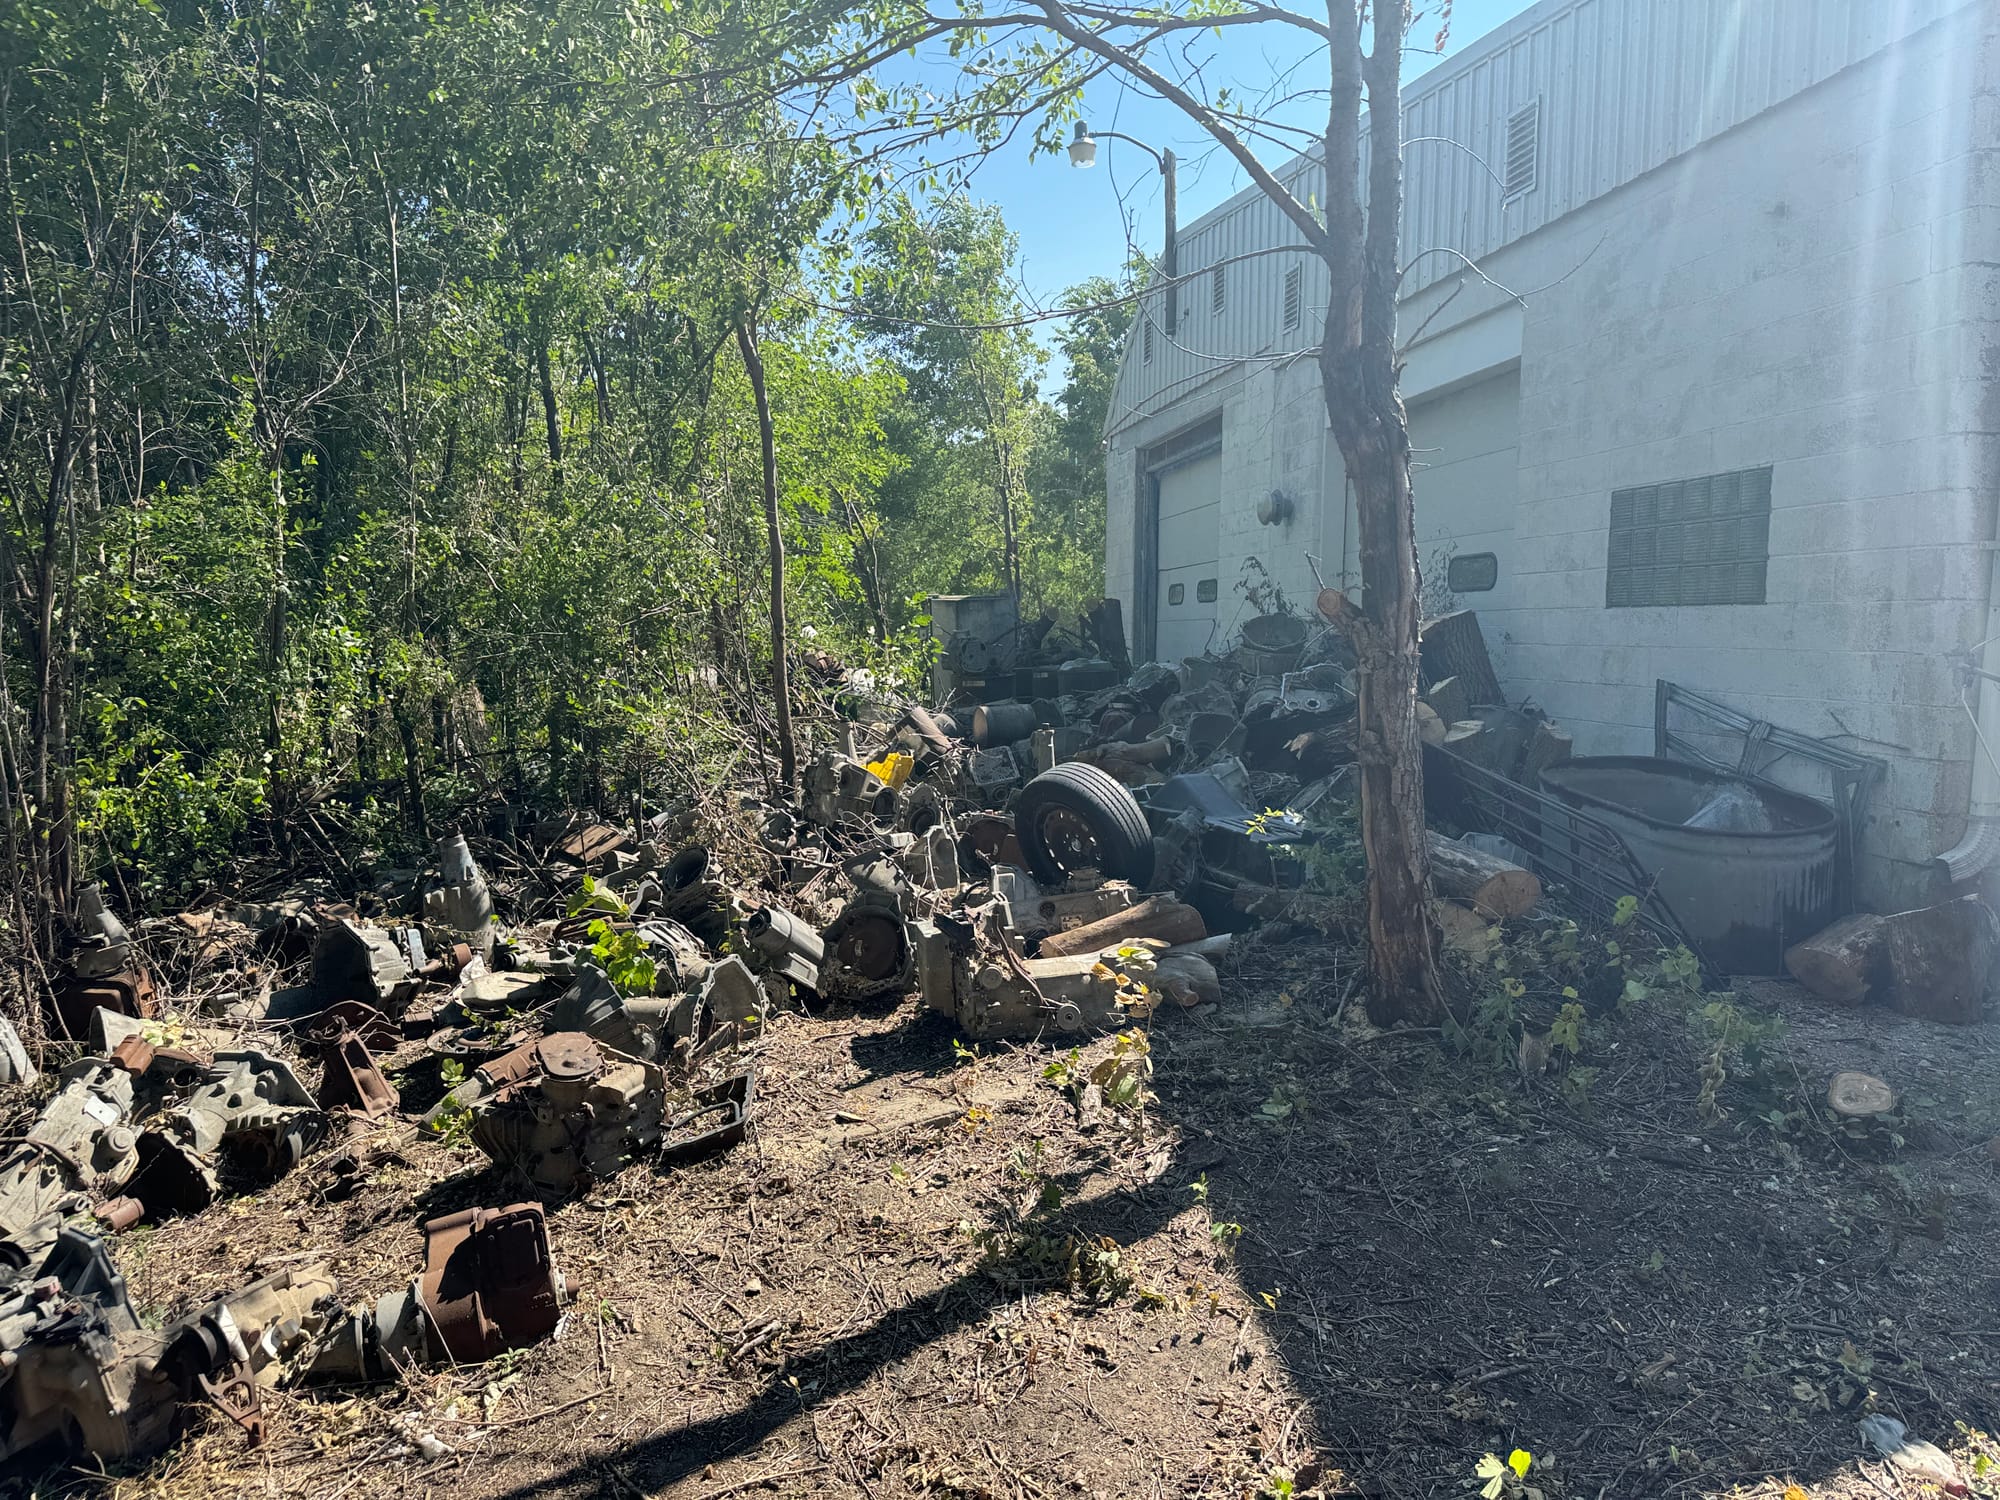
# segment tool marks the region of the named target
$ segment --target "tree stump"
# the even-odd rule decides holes
[[[1838,1116],[1848,1119],[1866,1119],[1891,1112],[1896,1107],[1897,1097],[1889,1085],[1872,1075],[1856,1071],[1844,1071],[1834,1075],[1830,1082],[1827,1094],[1828,1107]]]
[[[1428,703],[1420,701],[1415,706],[1418,734],[1423,743],[1442,746],[1446,737],[1446,725]]]
[[[1462,679],[1450,677],[1436,683],[1425,693],[1424,698],[1445,724],[1451,725],[1470,717],[1471,700]]]
[[[1463,719],[1448,725],[1442,744],[1444,749],[1470,763],[1491,771],[1497,741],[1483,721],[1475,719]]]

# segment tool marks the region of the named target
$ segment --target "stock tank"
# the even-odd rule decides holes
[[[1541,790],[1619,832],[1645,875],[1650,875],[1708,964],[1725,974],[1780,975],[1785,948],[1823,929],[1837,917],[1838,823],[1831,807],[1768,783],[1657,757],[1583,757],[1543,770]]]

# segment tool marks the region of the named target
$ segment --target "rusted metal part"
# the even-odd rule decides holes
[[[326,1052],[317,1103],[324,1110],[347,1109],[371,1120],[393,1113],[400,1108],[400,1095],[380,1071],[366,1045],[357,1033],[347,1032],[338,1037]]]
[[[134,1034],[123,1039],[111,1052],[109,1061],[137,1078],[149,1071],[154,1059],[155,1049],[142,1035]]]
[[[0,1273],[25,1271],[38,1264],[56,1240],[65,1215],[85,1209],[94,1193],[116,1191],[127,1182],[136,1163],[138,1133],[129,1123],[134,1104],[134,1075],[100,1058],[84,1058],[65,1070],[59,1090],[47,1102],[26,1136],[0,1139]]]
[[[315,940],[312,961],[313,986],[329,1001],[360,999],[372,1005],[390,1007],[409,998],[415,987],[411,950],[395,931],[342,919],[322,926]]]
[[[472,1140],[487,1155],[543,1190],[566,1193],[611,1176],[658,1145],[667,1103],[665,1074],[656,1064],[621,1054],[576,1033],[557,1033],[535,1044],[532,1070],[521,1076],[521,1058],[512,1059],[506,1073],[514,1080],[470,1102],[474,1112]]]
[[[480,1066],[476,1071],[492,1091],[500,1092],[531,1079],[542,1067],[539,1056],[540,1050],[545,1044],[566,1048],[575,1043],[595,1051],[594,1043],[577,1033],[553,1033],[547,1037],[525,1043]]]
[[[760,966],[809,991],[817,987],[820,966],[825,956],[825,947],[819,935],[793,913],[777,907],[764,907],[750,914],[744,925],[744,935]]]
[[[826,932],[826,947],[833,962],[834,975],[827,984],[853,998],[867,998],[895,990],[902,976],[908,953],[903,917],[893,912],[876,909],[848,910]]]
[[[267,1178],[289,1170],[326,1134],[327,1120],[287,1062],[257,1050],[220,1052],[200,1087],[151,1123],[139,1142],[138,1167],[131,1180],[133,1192],[154,1211],[198,1212],[212,1201],[219,1188],[216,1171],[220,1151],[226,1143],[235,1159],[253,1173]]]
[[[404,1038],[404,1029],[374,1006],[363,1001],[350,999],[334,1002],[312,1020],[310,1033],[317,1041],[336,1041],[343,1033],[354,1032],[370,1050],[392,1051]]]
[[[98,1204],[93,1211],[93,1216],[110,1232],[121,1232],[132,1227],[143,1217],[144,1205],[139,1199],[129,1196],[120,1196]]]
[[[542,1070],[551,1078],[567,1081],[580,1081],[598,1076],[605,1067],[604,1055],[587,1035],[572,1033],[550,1033],[534,1045],[534,1056]]]
[[[58,1022],[68,1037],[79,1040],[88,1036],[92,1015],[100,1008],[138,1019],[153,1019],[159,1012],[155,983],[150,973],[143,965],[134,964],[118,972],[100,976],[77,976],[54,992],[53,1001]]]
[[[256,1440],[262,1435],[256,1374],[294,1353],[320,1330],[337,1287],[317,1269],[279,1273],[217,1300],[161,1330],[142,1328],[125,1289],[97,1237],[65,1230],[35,1277],[0,1298],[0,1469],[26,1450],[51,1441],[83,1450],[102,1464],[143,1458],[168,1444],[184,1403],[206,1397]]]
[[[232,1364],[213,1377],[198,1372],[195,1383],[203,1396],[246,1434],[248,1447],[261,1447],[265,1437],[265,1427],[258,1388],[247,1369],[242,1364]]]
[[[852,827],[885,833],[896,826],[902,807],[902,793],[854,757],[829,748],[808,765],[803,776],[803,808],[809,820],[824,828]]]
[[[457,1362],[476,1363],[547,1337],[556,1327],[572,1290],[554,1267],[543,1210],[538,1204],[520,1203],[497,1209],[475,1208],[430,1220],[422,1226],[426,1239],[425,1267],[417,1283],[418,1296],[444,1352]]]
[[[471,963],[475,955],[474,945],[458,941],[418,971],[421,977],[432,982],[447,983],[454,981]]]
[[[754,1108],[754,1069],[747,1068],[693,1094],[693,1107],[667,1124],[664,1131],[667,1142],[658,1159],[666,1166],[683,1166],[717,1155],[741,1143],[747,1134]]]
[[[1011,817],[1000,814],[985,814],[972,817],[963,824],[960,840],[961,861],[969,872],[981,873],[1001,865],[1021,866],[1025,863]]]

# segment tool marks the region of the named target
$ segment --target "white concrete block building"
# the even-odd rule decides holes
[[[2000,4],[1954,0],[1544,0],[1407,89],[1404,383],[1416,456],[1416,530],[1430,599],[1477,608],[1503,682],[1573,730],[1578,754],[1651,753],[1655,679],[1670,679],[1771,723],[1888,760],[1859,851],[1860,903],[1891,910],[2000,865],[2000,774],[1976,746],[1975,714],[2000,752],[2000,688],[1956,672],[1952,658],[2000,634],[1994,579],[2000,452]],[[1182,231],[1180,327],[1165,329],[1163,297],[1149,298],[1127,349],[1109,421],[1107,591],[1123,600],[1140,654],[1170,657],[1229,642],[1266,578],[1309,611],[1315,558],[1328,582],[1358,580],[1356,525],[1311,357],[1326,301],[1323,268],[1308,253],[1244,256],[1297,238],[1254,188]],[[1317,161],[1302,157],[1286,170],[1302,194],[1319,192]]]

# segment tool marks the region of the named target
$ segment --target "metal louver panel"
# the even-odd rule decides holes
[[[1296,329],[1300,324],[1302,315],[1302,271],[1295,267],[1286,271],[1283,286],[1283,329],[1288,330]]]
[[[1615,491],[1611,499],[1605,601],[1607,608],[1765,603],[1772,471],[1769,466]]]
[[[1504,182],[1504,197],[1511,199],[1533,190],[1536,186],[1539,151],[1539,119],[1540,101],[1536,100],[1514,112],[1509,118],[1507,132],[1507,152]]]

